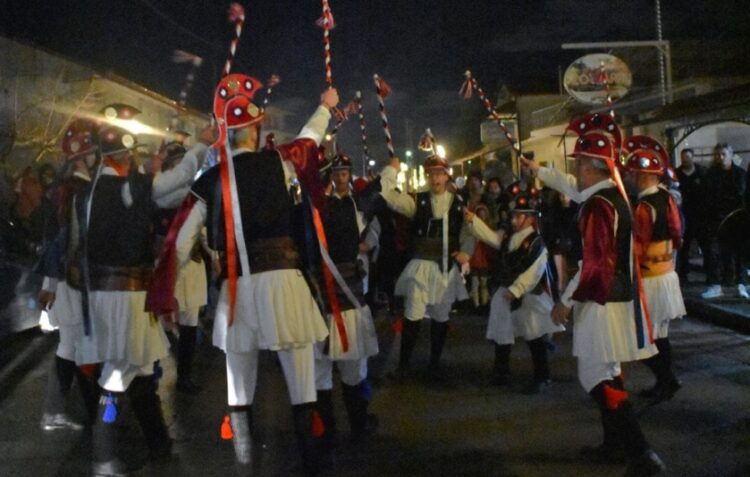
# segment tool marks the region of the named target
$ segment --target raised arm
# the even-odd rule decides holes
[[[416,213],[416,201],[410,196],[397,190],[398,160],[385,167],[380,174],[382,188],[381,195],[390,209],[409,218],[413,218]]]
[[[475,214],[467,209],[464,214],[466,228],[473,237],[487,244],[496,249],[499,249],[505,237],[505,231],[502,229],[495,231],[488,226]]]

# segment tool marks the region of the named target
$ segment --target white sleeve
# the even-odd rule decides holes
[[[314,140],[317,145],[321,143],[331,117],[330,110],[321,104],[315,111],[309,119],[298,135],[296,139],[307,138]]]
[[[475,216],[470,224],[468,224],[468,230],[475,238],[491,246],[496,249],[499,249],[505,236],[505,232],[501,229],[496,231],[489,228],[479,217]]]
[[[414,199],[407,194],[399,192],[395,190],[388,191],[382,191],[381,194],[389,208],[409,218],[413,218],[416,213],[416,203]]]
[[[191,253],[194,245],[199,239],[206,219],[207,207],[205,202],[198,200],[193,206],[185,222],[180,229],[176,241],[176,249],[178,270],[184,267],[191,260]]]
[[[542,277],[546,268],[548,257],[548,252],[546,247],[541,254],[528,269],[519,275],[513,283],[508,289],[512,293],[514,297],[519,298],[526,294],[538,284]]]
[[[537,172],[537,177],[546,185],[551,188],[568,196],[575,202],[582,203],[581,197],[576,185],[575,180],[555,169],[544,167],[540,167]]]
[[[573,293],[575,292],[578,286],[580,279],[582,261],[579,261],[579,269],[573,278],[569,282],[565,290],[561,296],[560,300],[562,304],[569,308],[574,306],[576,302],[572,298]]]
[[[208,150],[208,146],[199,142],[188,151],[180,162],[174,168],[154,176],[152,188],[152,198],[159,207],[167,208],[169,205],[169,199],[175,200],[168,195],[172,192],[190,185],[194,180],[196,174],[206,157]]]
[[[382,191],[387,191],[394,190],[398,188],[397,177],[398,179],[398,171],[391,166],[387,166],[380,172],[380,179],[381,187]]]

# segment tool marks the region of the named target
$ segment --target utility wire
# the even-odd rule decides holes
[[[160,10],[147,0],[139,0],[142,4],[148,8],[154,13],[166,21],[181,32],[198,41],[218,51],[222,49],[218,44],[210,41],[196,34],[179,23],[177,22],[171,17]]]

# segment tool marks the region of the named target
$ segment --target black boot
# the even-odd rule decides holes
[[[548,348],[546,340],[543,336],[534,340],[526,341],[531,353],[534,371],[533,380],[529,387],[523,391],[527,394],[537,394],[550,384],[550,372],[548,358]]]
[[[317,398],[318,408],[325,427],[325,447],[331,452],[333,452],[337,446],[337,433],[336,424],[333,406],[332,390],[317,390]]]
[[[508,344],[502,345],[495,344],[495,356],[493,372],[492,383],[496,385],[507,385],[510,381],[510,356],[512,345]]]
[[[101,393],[97,381],[98,373],[94,372],[90,374],[78,367],[76,377],[81,393],[90,423],[95,422],[99,397]]]
[[[613,412],[613,426],[622,433],[628,464],[625,477],[640,477],[658,475],[665,471],[666,467],[659,457],[650,447],[638,423],[629,400],[625,400]]]
[[[618,464],[626,462],[626,458],[622,433],[616,428],[616,424],[613,412],[609,409],[604,390],[605,383],[618,391],[624,391],[620,385],[621,381],[614,381],[601,383],[594,388],[589,394],[593,398],[600,410],[603,433],[603,442],[598,446],[588,446],[583,448],[580,453],[581,457],[585,460],[593,463],[604,464]]]
[[[67,429],[77,431],[83,429],[82,425],[70,419],[66,412],[66,405],[67,401],[77,369],[76,364],[72,361],[55,356],[52,367],[49,373],[42,420],[40,425],[43,430],[48,431],[60,429]]]
[[[117,446],[117,434],[120,409],[119,402],[121,398],[121,393],[103,392],[100,398],[92,431],[92,477],[119,477],[127,475],[125,464],[116,457],[115,450]]]
[[[232,406],[230,409],[230,420],[233,436],[233,444],[237,463],[244,465],[251,465],[253,456],[252,435],[253,425],[252,406]]]
[[[366,379],[357,385],[351,386],[342,383],[342,389],[343,397],[349,419],[351,432],[351,439],[355,442],[360,442],[376,432],[379,423],[376,415],[367,412],[372,393],[372,389]]]
[[[443,351],[447,336],[448,328],[448,322],[438,322],[433,319],[431,326],[431,345],[429,367],[431,371],[437,371],[440,366],[440,359]]]
[[[177,368],[177,390],[189,394],[196,394],[203,390],[201,386],[195,383],[192,379],[192,365],[195,352],[196,344],[197,327],[179,325],[180,336],[178,345]]]
[[[399,360],[399,370],[403,372],[408,368],[410,360],[416,344],[421,324],[421,321],[413,321],[404,317],[403,320],[401,346]]]
[[[156,384],[153,376],[138,376],[132,382],[127,391],[135,415],[142,429],[149,451],[149,458],[155,462],[165,462],[171,460],[171,453],[172,441],[168,434],[162,412],[160,399],[156,391]]]
[[[300,451],[303,471],[304,475],[308,477],[318,476],[331,467],[333,460],[333,456],[330,450],[325,446],[325,437],[326,429],[315,403],[306,403],[292,406],[294,426]]]
[[[668,338],[662,338],[654,340],[659,352],[658,354],[644,361],[652,370],[656,376],[657,380],[656,384],[653,388],[642,391],[638,395],[651,399],[651,404],[656,404],[665,400],[670,400],[681,387],[681,384],[672,371],[671,356],[671,346]]]

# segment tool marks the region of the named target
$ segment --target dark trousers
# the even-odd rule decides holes
[[[697,218],[686,216],[684,221],[683,246],[678,250],[677,259],[677,272],[681,279],[687,278],[689,270],[689,264],[690,248],[693,241],[696,241],[704,257],[704,262],[709,248],[710,242],[706,233],[700,233],[698,228],[701,225]]]
[[[704,251],[704,267],[706,271],[706,278],[707,284],[712,285],[720,284],[726,286],[732,286],[745,283],[745,278],[746,272],[744,267],[742,254],[740,250],[720,244],[714,231],[707,239],[707,250]]]

